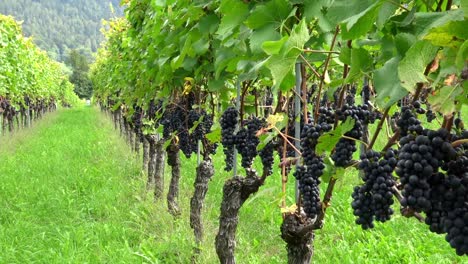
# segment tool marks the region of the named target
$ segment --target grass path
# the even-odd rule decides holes
[[[154,203],[145,186],[146,178],[140,174],[139,165],[108,119],[94,108],[84,107],[50,114],[30,129],[24,130],[10,138],[0,138],[0,264],[9,263],[190,263],[194,243],[192,231],[189,226],[189,208],[197,157],[189,159],[182,158],[180,206],[182,210],[181,218],[175,221],[167,212],[165,200]],[[352,187],[359,182],[355,173],[348,170],[342,180],[337,184],[331,207],[327,213],[325,228],[316,232],[314,263],[468,263],[466,258],[457,257],[442,236],[430,233],[425,225],[413,219],[406,219],[397,213],[388,223],[377,223],[374,230],[364,231],[355,224],[350,206]],[[279,173],[275,172],[257,194],[247,200],[241,210],[238,230],[236,256],[239,263],[286,263],[286,249],[278,231],[282,221],[279,206],[281,199],[281,179]],[[214,247],[214,238],[217,232],[219,212],[223,184],[231,175],[223,170],[223,156],[220,150],[215,159],[216,174],[210,184],[203,214],[206,236],[198,263],[218,263]],[[168,187],[170,170],[166,169],[165,182]],[[292,204],[292,197],[287,197],[288,204]],[[293,180],[288,186],[292,190]]]
[[[133,244],[139,243],[144,235],[139,232],[138,224],[141,217],[135,220],[136,212],[144,212],[145,203],[137,202],[137,196],[141,187],[140,181],[131,179],[140,174],[133,158],[128,156],[127,148],[112,130],[109,122],[90,107],[70,110],[63,110],[48,116],[33,128],[14,136],[12,141],[1,140],[0,150],[0,263],[134,263],[142,258],[134,254]]]

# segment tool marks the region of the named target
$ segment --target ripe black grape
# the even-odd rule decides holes
[[[320,192],[319,188],[320,180],[319,178],[323,173],[325,166],[322,158],[315,153],[315,146],[316,148],[318,138],[325,132],[331,130],[332,126],[326,123],[323,123],[319,125],[306,124],[301,131],[301,146],[303,162],[302,166],[298,166],[294,175],[299,182],[299,188],[302,198],[304,211],[309,218],[315,218],[321,210],[320,196]]]
[[[236,146],[242,158],[241,165],[245,168],[250,168],[252,164],[253,160],[257,155],[257,147],[260,142],[259,138],[256,135],[259,130],[266,125],[265,120],[255,117],[244,120],[244,125],[240,128],[236,136]]]
[[[356,223],[362,226],[363,229],[374,228],[373,222],[375,220],[382,222],[388,221],[393,213],[391,206],[394,202],[392,189],[395,184],[392,174],[397,162],[393,150],[389,150],[382,159],[380,154],[371,150],[361,156],[361,161],[358,168],[363,171],[363,176],[364,184],[360,186],[355,186],[352,196],[353,200],[352,205],[354,215],[357,216]]]
[[[271,175],[273,172],[273,165],[274,159],[273,157],[275,146],[271,141],[265,145],[263,149],[260,150],[259,155],[261,159],[263,167],[263,171],[264,175]]]
[[[221,132],[222,138],[221,142],[223,146],[223,150],[225,155],[225,161],[226,165],[225,170],[228,171],[232,170],[234,162],[234,149],[236,142],[235,130],[238,123],[239,114],[238,110],[234,107],[228,107],[222,115],[220,120],[221,126]]]

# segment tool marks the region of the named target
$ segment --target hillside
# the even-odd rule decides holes
[[[95,52],[99,46],[99,44],[103,37],[100,31],[102,19],[108,19],[113,16],[119,16],[123,13],[119,5],[120,0],[16,0],[2,0],[0,3],[0,13],[13,16],[18,20],[23,22],[23,28],[26,36],[32,36],[36,44],[41,48],[48,51],[51,57],[63,62],[70,49],[82,49],[84,54],[90,56],[91,52]]]

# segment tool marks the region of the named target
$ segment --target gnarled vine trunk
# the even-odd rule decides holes
[[[148,172],[149,154],[149,143],[146,137],[143,137],[143,158],[142,171],[146,173]]]
[[[211,160],[203,160],[197,168],[197,172],[196,177],[194,184],[195,189],[193,195],[191,199],[190,221],[190,225],[194,230],[195,239],[198,246],[203,240],[204,230],[203,226],[201,213],[208,188],[208,184],[210,180],[214,174],[214,168]]]
[[[164,178],[165,158],[164,143],[164,139],[160,139],[156,141],[155,150],[156,152],[155,157],[155,161],[154,180],[155,186],[154,193],[155,199],[160,199],[163,197],[164,185]]]
[[[311,261],[313,253],[313,246],[314,234],[312,228],[310,228],[314,221],[304,215],[300,215],[296,213],[289,213],[284,216],[283,222],[281,226],[281,237],[287,244],[286,246],[288,254],[288,264],[309,264]]]
[[[147,185],[148,189],[151,189],[154,185],[155,181],[154,177],[156,166],[156,142],[155,135],[146,135],[146,138],[149,146],[148,147],[148,162],[147,171],[148,175]]]
[[[167,196],[168,209],[170,213],[174,216],[180,216],[180,210],[178,202],[179,190],[180,168],[180,153],[179,149],[177,145],[171,142],[167,150],[167,157],[168,165],[171,166],[172,174],[169,189]]]
[[[235,262],[234,252],[236,244],[235,238],[238,221],[239,210],[250,195],[258,191],[259,187],[263,184],[263,180],[257,176],[251,171],[249,176],[245,177],[236,176],[226,181],[223,188],[223,198],[221,206],[220,224],[218,233],[215,240],[216,251],[221,264],[234,264]]]
[[[136,153],[137,157],[140,157],[140,145],[141,143],[139,135],[137,133],[133,133],[134,137],[134,149]]]

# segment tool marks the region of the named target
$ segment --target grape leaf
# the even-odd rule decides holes
[[[408,92],[405,88],[400,85],[400,81],[398,77],[398,70],[397,72],[399,61],[400,61],[398,57],[394,57],[385,63],[383,67],[379,69],[374,72],[374,79],[375,89],[377,94],[376,99],[376,104],[382,108],[386,108],[392,105],[399,100],[408,94]]]
[[[376,19],[379,5],[379,1],[375,1],[374,3],[369,6],[361,12],[350,17],[343,21],[342,31],[342,35],[344,39],[355,39],[366,34],[372,27]]]
[[[425,13],[420,12],[416,13],[413,23],[414,33],[417,37],[424,37],[432,28],[439,27],[451,21],[460,21],[464,20],[463,11],[459,9],[455,10],[440,12]]]
[[[216,127],[218,128],[213,128],[211,132],[206,134],[206,138],[212,143],[216,143],[221,141],[221,127]]]
[[[455,65],[456,63],[457,69],[458,67],[461,71],[465,65],[468,59],[468,40],[466,40],[460,47],[456,56]]]
[[[468,30],[466,29],[467,25],[468,25],[466,21],[453,21],[440,27],[433,28],[424,38],[431,41],[433,45],[438,46],[444,46],[455,47],[459,46],[461,41],[468,39]]]
[[[373,62],[372,58],[367,50],[362,48],[353,48],[351,51],[351,69],[349,73],[347,78],[347,82],[351,82],[357,78],[361,76],[361,72],[366,72],[370,71]]]
[[[415,86],[418,82],[427,82],[426,78],[424,74],[425,69],[429,62],[433,60],[438,50],[438,47],[432,45],[431,42],[424,40],[416,42],[407,52],[405,56],[400,62],[398,66],[398,75],[400,79],[401,86],[402,86],[410,92],[414,92]]]
[[[456,108],[454,102],[456,97],[464,93],[463,88],[458,85],[454,86],[445,86],[438,90],[432,95],[428,95],[428,101],[431,105],[433,109],[442,113],[445,115],[452,115]]]
[[[289,17],[292,10],[292,7],[288,1],[284,0],[272,0],[264,4],[260,4],[256,5],[254,10],[253,10],[248,18],[245,23],[249,28],[253,29],[257,29],[266,26],[266,25],[274,27],[276,29],[280,28],[281,24]]]
[[[281,36],[276,30],[274,26],[275,25],[267,25],[261,28],[260,28],[253,31],[251,36],[250,37],[250,47],[252,52],[255,53],[261,53],[262,51],[262,44],[267,41],[275,41],[280,40]]]
[[[325,152],[331,152],[334,148],[337,143],[341,138],[342,136],[353,128],[355,123],[354,119],[348,118],[345,121],[340,124],[332,131],[325,133],[321,136],[318,139],[318,143],[316,147],[316,154],[321,155]]]
[[[288,39],[285,41],[280,49],[278,54],[272,54],[267,60],[265,65],[270,69],[274,82],[274,88],[280,88],[284,91],[289,89],[294,86],[295,81],[294,72],[294,66],[298,57],[301,53],[305,44],[310,38],[305,19],[302,19],[300,23],[294,26]],[[271,50],[278,51],[278,45],[283,41],[284,37],[281,41],[275,43],[274,49],[269,49]]]
[[[241,1],[233,0],[226,0],[221,2],[219,9],[222,14],[221,22],[216,33],[222,41],[231,35],[234,29],[243,23],[248,16],[249,12],[248,5]]]

